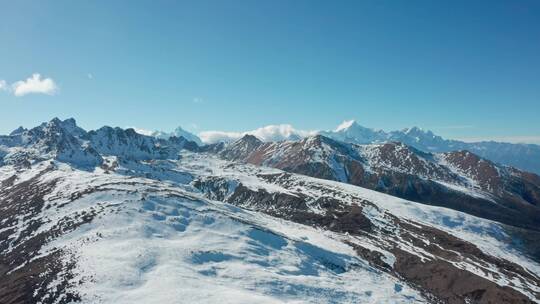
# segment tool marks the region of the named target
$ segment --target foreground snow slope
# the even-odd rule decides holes
[[[45,205],[42,212],[30,218],[20,218],[13,233],[8,238],[9,252],[26,243],[19,236],[30,231],[31,222],[38,221],[44,222],[38,230],[30,232],[27,239],[53,229],[59,223],[76,219],[97,209],[92,220],[59,237],[50,239],[39,251],[28,256],[28,260],[19,265],[11,265],[10,274],[31,262],[51,254],[60,248],[64,253],[59,261],[65,266],[76,260],[70,275],[63,270],[53,275],[54,279],[47,284],[35,286],[35,294],[41,294],[43,303],[50,299],[62,302],[66,294],[76,294],[83,303],[214,303],[219,300],[228,303],[281,303],[285,302],[328,303],[364,303],[424,301],[418,292],[408,287],[395,278],[372,267],[357,256],[352,248],[342,243],[331,232],[327,235],[315,229],[235,207],[228,204],[204,199],[188,185],[164,183],[150,179],[114,174],[105,174],[100,168],[93,172],[74,170],[64,164],[56,164],[55,169],[39,176],[40,185],[57,181],[54,189],[44,197]],[[51,166],[43,163],[20,175],[18,183],[34,178]],[[14,173],[3,167],[2,180]],[[73,201],[73,196],[83,192],[87,193]],[[59,295],[54,292],[63,289]]]
[[[11,166],[0,167],[0,243],[2,280],[0,290],[10,290],[0,294],[3,303],[67,303],[79,301],[86,303],[335,303],[433,303],[443,300],[449,303],[469,303],[500,299],[504,302],[521,301],[538,301],[540,266],[527,258],[513,246],[500,224],[448,209],[418,204],[350,185],[286,173],[280,170],[230,163],[205,154],[185,152],[179,159],[143,162],[125,161],[109,156],[102,167],[84,171],[56,161],[39,162],[27,169],[17,169]],[[446,281],[438,275],[442,272],[450,278]]]

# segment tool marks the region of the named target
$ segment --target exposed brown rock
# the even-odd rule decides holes
[[[535,303],[524,295],[511,288],[504,286],[499,286],[490,281],[472,273],[457,268],[450,263],[439,259],[435,260],[421,261],[420,257],[411,254],[400,249],[396,249],[392,252],[396,257],[396,261],[394,270],[405,279],[431,294],[444,303],[453,304],[476,303]]]
[[[10,227],[16,224],[20,215],[24,215],[24,220],[28,220],[26,228],[22,230],[16,239],[9,238],[15,230],[7,229],[0,233],[0,303],[23,303],[34,304],[39,298],[43,304],[54,303],[71,303],[80,299],[78,295],[68,291],[72,276],[71,271],[75,264],[75,260],[64,262],[70,254],[58,249],[36,258],[41,248],[50,240],[74,230],[81,225],[89,222],[97,215],[100,210],[95,208],[89,213],[76,214],[69,218],[62,219],[55,225],[51,229],[37,233],[38,230],[44,223],[34,218],[44,209],[44,196],[50,193],[56,186],[56,181],[45,183],[40,182],[40,177],[47,172],[49,168],[31,179],[0,189],[0,229]],[[48,290],[47,286],[54,280],[60,280],[55,290]]]

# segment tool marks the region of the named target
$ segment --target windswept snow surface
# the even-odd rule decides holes
[[[202,175],[215,176],[223,176],[254,189],[264,189],[270,192],[288,192],[292,189],[316,197],[321,197],[329,194],[320,189],[332,189],[341,194],[339,200],[350,201],[351,205],[355,199],[364,199],[374,204],[377,208],[364,208],[364,214],[378,225],[390,227],[390,223],[384,214],[388,213],[402,219],[424,224],[447,232],[459,238],[474,244],[486,254],[502,258],[523,266],[536,276],[540,275],[540,266],[513,247],[512,237],[506,233],[502,224],[443,207],[430,206],[402,199],[364,188],[348,184],[298,175],[291,175],[295,183],[285,188],[256,177],[265,174],[275,174],[283,171],[269,168],[263,168],[250,165],[232,164],[210,157],[191,154],[190,159],[179,166],[186,165],[185,169]],[[480,276],[485,276],[485,265],[480,265],[473,262],[464,260],[458,267],[467,270]],[[499,273],[500,277],[490,279],[502,286],[509,285],[510,281],[517,286],[522,286],[520,282],[512,279],[506,279],[504,275]],[[540,286],[527,286],[536,292],[540,292]],[[523,289],[518,288],[533,299],[535,297]]]
[[[81,295],[83,303],[351,303],[421,303],[425,301],[417,292],[390,275],[375,269],[359,258],[351,247],[341,242],[336,235],[218,202],[204,199],[182,178],[177,181],[158,182],[157,180],[112,173],[106,174],[99,168],[92,172],[81,171],[57,162],[57,168],[41,177],[43,182],[60,179],[54,191],[46,197],[47,205],[54,206],[67,203],[63,208],[45,208],[40,218],[48,223],[43,229],[53,226],[63,218],[73,216],[93,208],[102,210],[94,220],[59,238],[52,240],[40,253],[44,254],[55,248],[64,248],[68,254],[65,262],[76,258],[73,282],[84,282],[71,290]],[[25,173],[29,178],[45,168],[43,163]],[[72,200],[72,193],[93,189],[80,198]],[[11,172],[3,167],[1,177],[3,181]],[[46,289],[54,290],[56,282],[52,282]],[[209,168],[198,167],[203,171]]]

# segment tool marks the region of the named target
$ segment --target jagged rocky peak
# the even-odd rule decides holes
[[[125,134],[129,137],[136,137],[140,135],[140,134],[136,132],[133,128],[128,128],[126,129],[125,130]],[[141,135],[144,136],[146,135]]]
[[[231,147],[234,147],[235,149],[242,148],[240,149],[252,150],[258,147],[263,144],[263,141],[253,135],[247,134],[243,136],[243,137],[236,141],[232,143]]]
[[[310,136],[303,139],[301,142],[305,149],[306,148],[314,147],[319,148],[323,148],[323,144],[324,145],[330,146],[333,150],[334,149],[341,151],[349,145],[339,141],[338,141],[324,135],[318,134],[316,135]]]
[[[9,164],[30,164],[34,162],[49,159],[54,159],[71,164],[77,167],[88,167],[100,165],[103,159],[95,150],[80,138],[86,135],[86,131],[78,127],[74,119],[61,120],[56,117],[50,121],[42,123],[38,126],[14,135],[12,135],[12,144],[11,149],[5,158],[5,162]]]
[[[241,138],[228,145],[224,150],[220,152],[220,155],[226,159],[233,160],[244,160],[250,155],[258,148],[264,144],[261,140],[254,136],[249,134],[246,134]]]
[[[44,122],[39,126],[29,130],[32,131],[39,131],[36,133],[45,132],[60,132],[70,134],[76,137],[81,137],[85,136],[87,132],[83,129],[77,125],[75,118],[70,118],[62,120],[56,117],[48,122]]]
[[[254,143],[262,143],[262,140],[258,139],[256,136],[249,134],[247,134],[238,140],[240,141]]]
[[[389,137],[397,140],[401,140],[407,142],[407,140],[403,137],[409,137],[415,141],[420,142],[433,142],[433,140],[443,139],[434,134],[431,130],[426,130],[415,126],[413,127],[404,129],[400,132],[392,132]]]
[[[135,145],[133,144],[142,145],[153,145],[154,141],[152,137],[144,135],[138,133],[132,128],[123,129],[119,127],[104,126],[94,131],[90,131],[88,134],[90,139],[94,144],[101,145]]]
[[[160,155],[159,150],[155,142],[157,140],[152,137],[143,135],[138,133],[133,129],[124,129],[117,127],[105,126],[99,129],[88,133],[88,138],[97,151],[103,155],[112,155],[130,159],[149,159],[154,157],[158,158]]]
[[[24,132],[29,130],[27,129],[22,126],[19,127],[11,132],[9,135],[9,136],[13,136],[20,135]]]

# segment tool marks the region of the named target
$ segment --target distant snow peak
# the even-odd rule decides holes
[[[190,141],[194,141],[197,145],[201,146],[204,144],[203,143],[199,137],[185,130],[181,127],[179,126],[172,132],[155,131],[150,133],[149,135],[157,138],[164,139],[168,139],[172,137],[182,137]]]
[[[409,128],[405,128],[402,132],[407,135],[412,136],[432,136],[434,135],[432,131],[423,129],[424,128],[417,127],[416,126]]]
[[[355,120],[345,120],[339,125],[338,126],[335,130],[335,132],[337,132],[348,129],[357,124]]]

